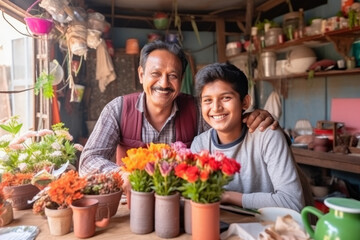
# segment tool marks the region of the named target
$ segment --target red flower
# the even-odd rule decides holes
[[[187,171],[188,165],[187,166],[186,162],[183,162],[179,164],[178,164],[176,168],[175,169],[175,175],[181,178],[185,178],[186,174],[186,169]]]
[[[218,161],[214,158],[209,158],[208,165],[211,171],[214,172],[212,171],[216,171],[220,170],[222,163],[223,162]]]
[[[209,178],[209,171],[207,170],[202,170],[200,173],[200,180],[203,182],[207,181]]]
[[[185,198],[189,198],[193,201],[201,203],[210,203],[219,201],[224,190],[223,187],[231,181],[234,174],[240,170],[240,164],[233,159],[227,158],[223,153],[219,152],[212,154],[205,150],[193,155],[191,159],[184,159],[175,169],[175,175],[185,180],[180,188],[180,190]]]
[[[199,176],[199,169],[195,166],[191,166],[186,169],[185,177],[187,178],[185,178],[188,182],[193,183],[198,180]]]
[[[222,171],[225,175],[230,176],[234,175],[235,173],[240,171],[240,164],[233,159],[227,159],[227,158],[223,160],[222,169]]]

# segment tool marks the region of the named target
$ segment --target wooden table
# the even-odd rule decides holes
[[[359,155],[349,154],[344,154],[325,152],[319,152],[292,147],[292,152],[293,150],[295,160],[297,163],[325,168],[338,170],[355,173],[360,173],[360,159]]]
[[[111,218],[110,224],[104,228],[97,228],[95,235],[91,239],[107,239],[138,240],[142,239],[146,240],[153,239],[163,239],[156,236],[155,232],[149,233],[151,234],[139,235],[133,234],[130,230],[130,220],[129,211],[126,205],[120,205],[117,214]],[[30,209],[28,210],[14,211],[14,219],[12,223],[6,226],[7,227],[24,225],[39,226],[40,232],[35,240],[70,239],[77,239],[72,232],[62,236],[54,236],[50,235],[48,225],[46,218],[38,215],[34,215]],[[246,215],[238,214],[223,210],[221,210],[221,220],[228,223],[232,223],[236,222],[240,223],[250,222],[254,222],[256,221],[255,217]],[[179,236],[172,239],[184,239],[188,240],[192,239],[191,236],[183,232]],[[230,239],[240,239],[236,237]]]

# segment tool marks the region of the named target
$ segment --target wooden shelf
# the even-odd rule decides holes
[[[314,78],[319,77],[333,76],[344,75],[351,75],[360,74],[360,68],[353,68],[355,69],[339,70],[333,70],[317,72],[314,73]],[[258,81],[263,80],[266,81],[276,81],[282,79],[284,80],[289,79],[304,78],[308,78],[308,72],[306,72],[304,73],[290,74],[286,75],[282,75],[267,77],[257,78],[253,80]]]
[[[327,32],[323,34],[314,35],[312,36],[308,36],[301,38],[295,40],[287,41],[281,44],[277,44],[269,47],[264,48],[263,51],[268,51],[285,52],[291,49],[296,46],[303,45],[311,47],[318,47],[323,45],[328,44],[332,41],[329,40],[333,37],[351,38],[355,38],[359,36],[360,36],[360,26],[358,26],[351,29],[347,28]]]
[[[349,155],[327,152],[319,152],[303,149],[292,147],[292,152],[293,150],[295,160],[297,163],[325,168],[338,170],[355,173],[360,173],[360,156],[348,154]]]

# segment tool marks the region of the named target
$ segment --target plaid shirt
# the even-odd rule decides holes
[[[114,158],[117,146],[121,137],[121,131],[120,126],[123,101],[123,97],[121,96],[116,98],[106,105],[101,113],[99,118],[85,146],[80,158],[79,171],[82,176],[95,171],[106,172],[120,169],[116,164]],[[145,109],[145,95],[143,91],[135,106],[138,111],[142,112],[143,116],[142,133],[142,141],[145,143],[171,143],[176,141],[175,132],[175,115],[178,110],[176,102],[172,108],[172,112],[162,128],[159,132],[152,126],[146,118],[144,113]],[[200,133],[209,128],[203,119],[202,119],[199,106],[198,107],[198,133]]]

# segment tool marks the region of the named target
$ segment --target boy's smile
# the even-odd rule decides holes
[[[241,134],[242,110],[246,110],[249,105],[250,101],[249,94],[241,102],[239,93],[234,90],[230,84],[221,80],[217,80],[207,84],[203,87],[201,95],[201,104],[202,114],[205,121],[209,124],[216,130],[221,143],[224,144],[229,143],[236,140]]]

